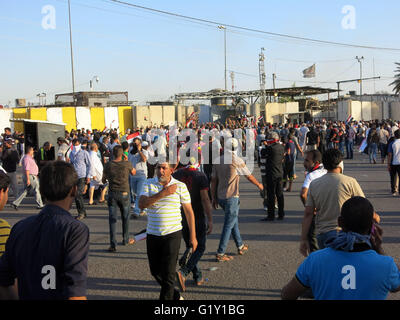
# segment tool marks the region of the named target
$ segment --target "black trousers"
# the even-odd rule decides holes
[[[78,181],[77,190],[77,194],[75,200],[77,210],[79,215],[83,215],[86,216],[86,210],[84,204],[83,194],[86,184],[86,178],[79,178]]]
[[[275,196],[278,203],[278,213],[279,217],[284,217],[284,200],[283,191],[282,178],[277,178],[262,176],[262,178],[264,189],[264,206],[267,206],[268,210],[268,218],[275,218]]]
[[[399,186],[400,182],[398,184],[398,182],[400,178],[400,165],[391,165],[390,168],[390,172],[391,188],[391,192],[393,193],[400,190]]]
[[[182,235],[182,231],[178,231],[164,236],[156,236],[148,234],[146,242],[147,244],[147,252],[151,274],[160,285],[161,285],[160,300],[179,300],[180,296],[179,291],[175,289],[176,277],[176,266],[178,258]]]

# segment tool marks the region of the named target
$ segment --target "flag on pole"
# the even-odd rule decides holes
[[[353,119],[353,118],[350,114],[346,121],[346,124],[350,123]]]
[[[128,143],[131,144],[133,142],[134,138],[138,137],[140,133],[138,132],[134,132],[136,133],[133,133],[127,136],[126,138]]]
[[[315,64],[314,64],[308,68],[304,70],[303,71],[303,77],[306,78],[311,78],[315,77]]]
[[[257,119],[258,123],[259,122],[263,119],[263,116],[259,116]]]

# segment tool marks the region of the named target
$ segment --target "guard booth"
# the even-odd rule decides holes
[[[50,142],[51,145],[57,147],[57,137],[65,137],[65,123],[57,123],[45,121],[22,119],[12,119],[9,121],[20,123],[22,122],[23,126],[23,132],[25,136],[25,147],[29,145],[33,146],[35,150],[39,150],[45,142]]]

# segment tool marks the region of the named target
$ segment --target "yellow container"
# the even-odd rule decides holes
[[[13,111],[13,118],[18,119],[27,119],[28,117],[28,115],[27,108],[14,108]],[[16,131],[23,132],[24,130],[23,122],[15,122],[14,125],[14,130]]]
[[[30,108],[29,111],[29,119],[32,120],[47,121],[47,109],[45,108]]]
[[[103,107],[92,107],[90,108],[91,118],[91,123],[92,131],[95,129],[102,131],[103,130],[105,126],[105,122],[104,109]]]
[[[121,135],[125,134],[125,130],[128,129],[133,129],[132,106],[121,106],[119,107],[118,108],[119,128]]]
[[[76,120],[75,107],[63,107],[62,110],[62,118],[64,123],[66,124],[65,129],[66,130],[71,131],[72,129],[76,129]]]

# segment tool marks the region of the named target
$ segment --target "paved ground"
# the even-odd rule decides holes
[[[240,226],[242,237],[251,249],[245,256],[237,256],[233,240],[230,241],[227,253],[235,255],[234,261],[221,263],[215,262],[215,256],[223,221],[222,210],[214,211],[214,231],[208,238],[206,252],[201,262],[201,266],[208,281],[204,287],[195,287],[190,278],[187,282],[187,291],[182,295],[187,299],[280,299],[280,290],[292,277],[303,258],[298,250],[303,208],[299,196],[302,180],[302,159],[297,162],[297,172],[299,176],[291,193],[285,193],[285,205],[286,217],[284,221],[266,222],[258,221],[265,216],[262,207],[262,201],[255,187],[242,178],[240,186],[241,197]],[[109,242],[107,206],[88,207],[88,218],[83,221],[89,226],[91,236],[88,278],[88,299],[157,299],[160,288],[150,275],[144,240],[132,246],[128,247],[119,246],[117,253],[107,253]],[[370,165],[366,156],[357,154],[355,160],[345,160],[345,173],[356,178],[364,191],[382,217],[382,223],[384,230],[384,247],[388,255],[393,256],[398,263],[400,256],[400,197],[393,198],[390,192],[389,175],[384,164]],[[0,215],[12,224],[23,218],[36,213],[32,197],[23,203],[18,212],[8,207]],[[136,233],[146,227],[146,217],[131,221],[131,230]],[[399,295],[392,294],[389,299],[398,299]],[[121,241],[121,225],[119,221],[119,241]],[[254,174],[260,179],[258,168]],[[76,216],[76,209],[71,211]],[[184,249],[182,241],[181,252]]]

